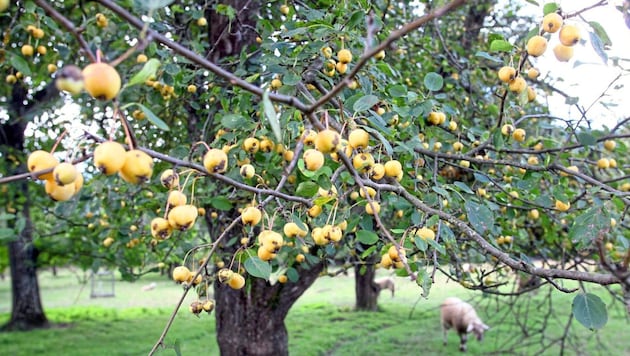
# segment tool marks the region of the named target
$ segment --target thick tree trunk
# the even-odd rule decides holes
[[[357,264],[354,268],[355,280],[356,310],[369,311],[374,311],[378,310],[378,305],[377,303],[380,290],[374,282],[375,271],[374,264],[377,256],[375,255],[369,257],[365,264]]]
[[[32,223],[30,213],[30,198],[28,192],[28,180],[22,180],[17,182],[11,191],[14,195],[10,198],[15,202],[14,206],[21,214],[24,224],[16,240],[9,243],[9,262],[12,285],[12,308],[11,317],[8,323],[2,327],[2,330],[27,330],[45,327],[49,325],[41,303],[36,269],[37,251],[32,243],[33,237]],[[24,160],[24,131],[27,123],[24,117],[36,107],[55,98],[58,93],[54,85],[49,85],[34,95],[34,101],[25,106],[26,89],[17,83],[13,88],[9,110],[11,117],[8,123],[0,126],[0,151],[5,158],[11,154]],[[9,175],[18,174],[26,171],[26,164],[21,164],[17,169],[7,172]],[[10,223],[15,224],[15,220]]]
[[[277,356],[288,355],[288,336],[284,321],[289,310],[294,303],[314,282],[323,268],[323,264],[319,263],[308,269],[300,269],[300,279],[294,283],[289,281],[285,284],[278,283],[272,286],[264,280],[257,278],[248,278],[245,288],[238,290],[233,290],[227,285],[216,282],[214,287],[216,304],[216,321],[217,339],[221,355],[272,355]]]
[[[9,251],[10,267],[12,283],[12,308],[11,317],[8,323],[2,327],[3,330],[27,330],[48,327],[49,323],[46,317],[41,303],[36,268],[37,252],[32,243],[32,223],[30,218],[29,199],[27,198],[25,203],[22,208],[22,216],[25,220],[25,225],[19,236],[16,240],[9,243]],[[21,181],[20,185],[26,185],[26,181]]]

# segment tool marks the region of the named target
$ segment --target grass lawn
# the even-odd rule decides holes
[[[293,307],[286,320],[289,336],[289,350],[292,355],[380,355],[392,353],[399,355],[433,355],[458,354],[458,337],[452,330],[449,334],[448,345],[443,347],[438,306],[443,298],[453,295],[472,300],[482,318],[491,327],[484,341],[469,340],[469,355],[491,354],[554,355],[560,354],[560,345],[552,341],[563,333],[569,319],[572,295],[542,291],[531,300],[522,298],[515,303],[499,302],[494,298],[483,298],[452,283],[440,281],[434,286],[428,299],[420,298],[420,288],[402,278],[396,278],[397,290],[394,299],[385,290],[380,299],[381,312],[354,312],[354,285],[352,277],[341,275],[335,278],[321,277]],[[57,278],[45,271],[40,274],[41,291],[48,318],[61,326],[55,328],[24,333],[0,333],[0,355],[143,355],[147,353],[160,334],[181,292],[178,286],[158,275],[151,275],[137,283],[116,282],[116,297],[90,299],[89,284],[82,290],[74,275],[63,269]],[[630,355],[629,322],[620,304],[615,302],[609,310],[609,321],[605,328],[595,333],[584,328],[574,320],[569,323],[570,343],[564,346],[568,354],[603,355]],[[218,355],[214,321],[212,315],[192,316],[185,307],[178,315],[166,339],[171,348],[159,352],[164,355],[175,355],[175,343],[183,354]],[[0,322],[7,321],[10,309],[10,281],[0,281]],[[514,317],[511,309],[527,315],[527,322]],[[607,304],[611,299],[604,290],[595,289]],[[152,282],[156,283],[156,289],[143,292],[142,287]],[[546,305],[553,300],[554,308],[548,318]],[[544,323],[548,325],[542,339],[539,326]],[[187,305],[195,297],[189,296]]]

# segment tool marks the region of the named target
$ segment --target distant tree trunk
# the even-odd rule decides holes
[[[319,263],[308,269],[300,269],[299,280],[294,283],[289,281],[285,284],[278,283],[272,286],[267,281],[257,278],[248,278],[246,287],[240,290],[234,290],[226,285],[215,281],[216,319],[217,340],[222,355],[270,355],[279,356],[288,355],[288,336],[284,321],[289,310],[294,303],[314,282],[323,268],[323,264]]]
[[[354,268],[355,280],[356,310],[369,311],[377,311],[378,307],[377,303],[380,290],[374,282],[375,271],[374,264],[376,263],[377,255],[371,255],[365,262],[365,264],[356,264]]]
[[[20,180],[14,185],[12,200],[16,202],[15,206],[24,222],[24,226],[15,240],[9,243],[8,247],[9,255],[9,262],[12,285],[12,308],[11,317],[8,323],[2,327],[2,330],[28,330],[48,326],[48,321],[44,313],[40,298],[36,267],[37,251],[32,242],[32,223],[30,213],[30,198],[28,192],[28,180]],[[26,127],[26,121],[22,117],[28,108],[22,104],[26,95],[26,90],[18,85],[14,85],[10,112],[11,118],[6,124],[0,125],[0,150],[4,157],[9,157],[8,153],[16,157],[24,157],[24,131]],[[6,173],[10,175],[26,172],[25,164],[19,164],[16,169]],[[49,85],[40,95],[52,93]],[[16,219],[10,223],[15,227]]]
[[[471,3],[468,9],[468,13],[464,22],[464,31],[462,37],[462,47],[465,49],[471,49],[472,45],[479,42],[478,39],[480,32],[483,27],[486,18],[489,14],[496,2],[496,0],[482,0]]]

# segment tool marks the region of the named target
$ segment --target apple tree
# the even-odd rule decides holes
[[[518,18],[519,2],[497,11],[492,0],[472,3],[462,1],[417,3],[304,1],[271,3],[237,0],[200,3],[192,1],[33,1],[12,3],[1,15],[7,29],[3,49],[6,84],[2,88],[6,114],[2,120],[2,183],[6,183],[2,236],[8,238],[14,288],[14,316],[46,321],[39,301],[35,265],[39,248],[57,256],[72,256],[72,262],[88,270],[115,266],[128,279],[171,265],[173,279],[183,285],[182,297],[151,353],[160,348],[186,293],[195,292],[200,299],[189,307],[194,314],[215,311],[219,347],[224,354],[288,354],[288,342],[284,319],[293,303],[323,273],[335,273],[329,266],[354,267],[367,305],[374,307],[373,268],[389,268],[417,283],[420,294],[428,295],[437,270],[467,288],[495,294],[522,294],[546,285],[577,296],[573,313],[590,328],[601,327],[604,313],[585,315],[582,302],[601,304],[600,298],[587,292],[589,284],[622,286],[610,291],[630,305],[629,255],[626,214],[630,184],[627,180],[628,118],[615,117],[614,127],[594,127],[597,117],[572,97],[580,118],[555,117],[541,98],[556,90],[553,77],[541,77],[537,56],[552,56],[560,62],[570,61],[576,47],[594,51],[605,60],[608,37],[600,24],[581,19],[590,7],[569,11],[550,3],[540,7],[538,18]],[[27,306],[40,306],[29,317],[15,296],[29,295]],[[591,49],[579,42],[589,34]],[[568,281],[581,281],[580,289]]]

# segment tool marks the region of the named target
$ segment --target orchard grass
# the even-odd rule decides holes
[[[491,327],[482,343],[471,338],[468,343],[468,355],[505,354],[505,350],[517,344],[514,354],[538,354],[542,351],[538,336],[524,337],[515,321],[505,316],[510,306],[497,303],[493,297],[484,298],[453,283],[447,283],[442,279],[433,287],[428,299],[420,297],[420,289],[406,279],[396,277],[396,295],[392,298],[387,289],[380,296],[378,312],[354,312],[354,278],[341,275],[334,278],[322,277],[298,301],[287,316],[286,323],[289,334],[290,355],[381,355],[393,352],[400,355],[418,355],[459,354],[458,347],[459,339],[454,331],[448,333],[448,345],[444,348],[439,321],[439,304],[446,296],[457,295],[464,299],[473,299],[479,315]],[[80,287],[75,276],[62,269],[59,276],[53,279],[47,271],[39,275],[47,316],[55,324],[51,329],[26,332],[0,333],[0,350],[7,355],[146,355],[161,332],[181,291],[179,287],[163,276],[151,275],[135,283],[116,281],[116,298],[89,299],[89,284],[79,293]],[[159,354],[174,355],[177,346],[182,355],[198,354],[218,355],[214,318],[203,312],[199,318],[188,312],[187,305],[195,298],[189,297],[185,302],[166,338],[167,349],[161,350]],[[572,345],[566,345],[568,354],[575,354],[576,347],[584,354],[592,355],[609,354],[630,354],[630,341],[621,330],[628,330],[629,322],[620,303],[614,303],[609,309],[609,322],[600,332],[591,332],[572,320],[569,332],[572,338]],[[554,291],[552,295],[554,310],[545,334],[548,339],[563,334],[570,312],[570,307],[573,296]],[[528,325],[534,325],[545,317],[545,308],[529,308]],[[544,288],[532,300],[520,299],[517,307],[522,308],[527,303],[534,306],[547,302]],[[0,300],[10,300],[10,283],[6,280],[0,283]],[[598,287],[588,291],[598,294],[608,306],[612,301],[604,289]],[[9,319],[8,307],[3,303],[0,318],[1,323]],[[559,344],[555,344],[542,354],[559,355]],[[142,287],[156,282],[155,290],[142,291]],[[519,344],[528,344],[530,339],[533,344],[523,349]],[[387,275],[381,270],[378,275]]]

